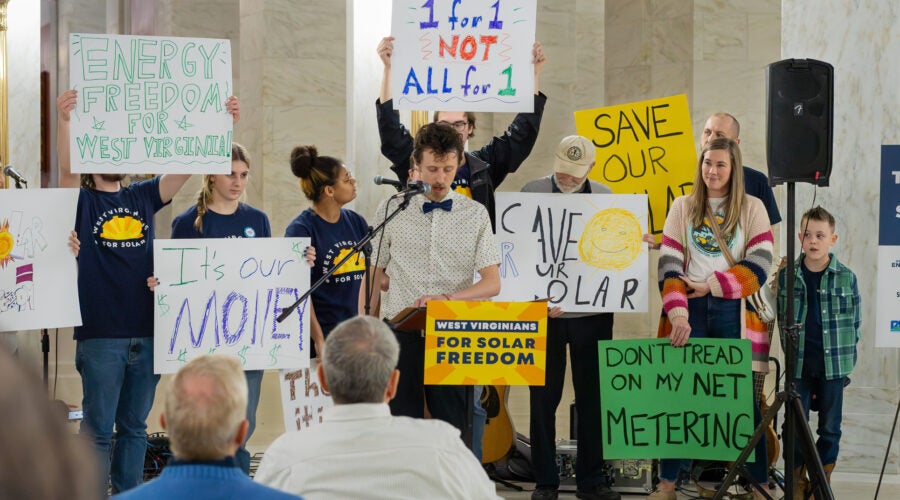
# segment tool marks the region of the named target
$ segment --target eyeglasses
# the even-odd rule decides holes
[[[453,127],[456,131],[460,132],[464,132],[468,126],[468,122],[460,120],[461,121],[451,122],[441,121],[440,123],[448,124],[449,125]]]

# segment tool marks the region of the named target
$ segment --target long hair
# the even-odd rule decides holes
[[[731,163],[729,190],[724,203],[725,213],[724,221],[721,225],[723,232],[726,236],[731,236],[738,225],[742,208],[745,198],[745,190],[741,152],[737,143],[731,139],[723,138],[718,138],[709,142],[700,155],[693,185],[693,192],[689,195],[690,221],[695,228],[701,226],[706,215],[706,207],[709,201],[708,191],[703,178],[703,163],[706,152],[714,150],[724,150],[729,152]]]
[[[213,175],[203,175],[202,180],[203,186],[198,193],[196,206],[197,210],[197,216],[193,224],[196,230],[201,234],[203,233],[203,216],[208,212],[208,205],[212,200],[212,195]],[[242,161],[247,164],[248,168],[250,167],[250,157],[247,150],[243,145],[233,142],[232,145],[231,155],[232,161]]]
[[[293,174],[300,179],[301,188],[308,199],[314,203],[318,202],[326,186],[332,186],[337,182],[341,167],[343,162],[335,157],[327,156],[320,156],[315,145],[296,146],[292,151],[290,159],[290,164]]]

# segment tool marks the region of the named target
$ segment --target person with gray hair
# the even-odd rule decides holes
[[[327,498],[384,499],[454,498],[462,499],[498,499],[494,486],[477,460],[461,441],[457,429],[442,420],[427,420],[391,415],[387,403],[394,397],[401,372],[395,368],[399,355],[399,345],[393,333],[384,322],[370,316],[358,316],[340,323],[328,336],[317,372],[322,389],[331,393],[335,406],[326,410],[322,423],[305,430],[289,432],[276,439],[264,455],[255,479],[264,484],[314,500]]]
[[[161,426],[168,431],[173,458],[158,478],[114,497],[123,500],[137,500],[163,498],[196,500],[233,498],[238,499],[289,500],[299,497],[255,483],[248,478],[237,462],[235,454],[244,441],[249,425],[246,415],[248,388],[241,364],[235,357],[224,355],[203,355],[192,360],[177,372],[165,397],[164,410],[160,417]]]

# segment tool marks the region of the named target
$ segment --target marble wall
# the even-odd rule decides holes
[[[838,241],[833,250],[841,261],[857,273],[862,301],[862,328],[859,346],[859,362],[845,391],[843,435],[837,471],[878,473],[884,457],[900,389],[900,350],[874,348],[874,332],[876,292],[876,269],[878,204],[872,202],[879,197],[880,148],[881,144],[900,144],[900,120],[896,113],[900,100],[900,65],[900,4],[875,0],[848,1],[836,0],[783,0],[781,58],[809,58],[828,62],[834,66],[834,125],[833,166],[829,187],[816,189],[810,184],[797,184],[797,216],[815,203],[829,209],[836,216]],[[900,473],[900,445],[895,436],[888,463],[888,473]]]

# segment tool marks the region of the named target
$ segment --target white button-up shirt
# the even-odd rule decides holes
[[[387,404],[348,404],[326,409],[322,423],[308,429],[286,433],[278,438],[265,453],[254,480],[283,491],[301,495],[307,500],[334,499],[497,499],[496,489],[471,451],[464,446],[457,429],[443,421],[391,416]]]
[[[500,262],[499,250],[494,237],[486,207],[456,192],[450,192],[445,199],[453,199],[452,210],[435,209],[426,215],[421,208],[427,200],[423,195],[413,196],[408,207],[386,225],[383,239],[377,236],[373,239],[374,254],[373,261],[377,267],[384,268],[390,279],[390,289],[382,297],[381,314],[390,319],[423,295],[453,294],[471,286],[476,271]],[[385,210],[392,211],[399,205],[399,200],[385,200],[379,205],[372,225],[377,227],[386,217]]]

